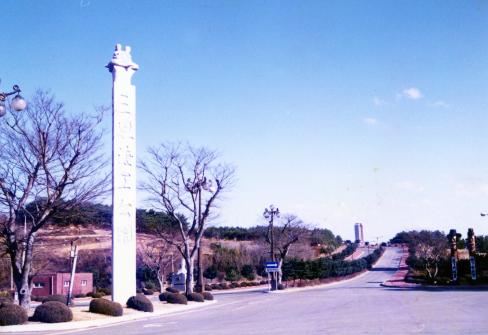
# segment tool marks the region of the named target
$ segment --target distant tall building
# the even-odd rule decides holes
[[[355,242],[358,242],[362,244],[364,243],[364,241],[363,227],[362,223],[356,223],[354,227],[355,235]]]

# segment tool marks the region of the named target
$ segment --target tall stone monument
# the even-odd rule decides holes
[[[113,211],[112,234],[112,300],[125,304],[129,297],[136,294],[136,159],[135,86],[131,84],[132,75],[140,68],[132,60],[130,47],[126,46],[124,51],[119,43],[117,44],[112,59],[107,66],[113,77],[112,102],[112,144],[113,148],[112,159],[112,197]]]

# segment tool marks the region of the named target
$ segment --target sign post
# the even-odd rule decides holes
[[[271,285],[271,281],[270,276],[271,278],[271,273],[281,273],[281,270],[278,263],[279,262],[273,261],[269,262],[266,262],[265,269],[268,275],[269,289],[270,292],[272,289]]]

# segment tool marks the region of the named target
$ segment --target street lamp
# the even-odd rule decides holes
[[[23,97],[20,94],[21,90],[18,85],[14,85],[11,92],[0,92],[0,117],[6,116],[6,107],[5,102],[7,97],[15,94],[15,96],[11,101],[10,105],[12,109],[18,112],[23,111],[26,107],[27,104]],[[11,264],[10,288],[13,292],[14,288],[13,268]],[[17,292],[15,292],[15,296],[14,300],[17,301]],[[25,224],[24,227],[24,236],[26,235],[25,230]]]
[[[269,221],[270,243],[270,251],[271,261],[275,262],[276,261],[275,257],[274,246],[274,235],[273,231],[274,231],[273,227],[274,217],[279,217],[279,209],[274,207],[274,205],[270,205],[269,208],[265,208],[263,215],[265,219]],[[271,275],[271,290],[276,290],[277,288],[276,272],[272,272]]]
[[[12,89],[14,90],[11,92],[0,92],[0,117],[2,117],[6,114],[6,110],[5,101],[8,96],[16,94],[15,95],[15,96],[12,100],[10,105],[12,109],[13,109],[18,112],[23,111],[26,107],[27,104],[23,97],[20,94],[21,91],[18,85],[14,85]]]

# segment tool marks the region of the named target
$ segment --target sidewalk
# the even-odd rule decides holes
[[[419,288],[423,285],[405,282],[405,277],[407,276],[409,268],[406,262],[408,256],[408,250],[405,246],[403,249],[402,255],[400,259],[399,266],[398,270],[386,281],[380,285],[384,287],[395,288],[404,288],[406,289]]]
[[[201,302],[188,302],[188,305],[169,304],[161,302],[153,302],[154,308],[154,312],[150,313],[140,312],[132,309],[124,308],[124,315],[119,317],[112,317],[88,312],[87,306],[73,308],[75,316],[83,314],[91,318],[90,320],[66,322],[64,323],[55,323],[51,324],[47,323],[32,322],[23,325],[5,326],[0,326],[0,333],[29,332],[37,332],[60,331],[86,329],[97,327],[103,327],[139,320],[148,320],[166,315],[185,312],[196,309],[207,307],[218,302],[216,300]]]

